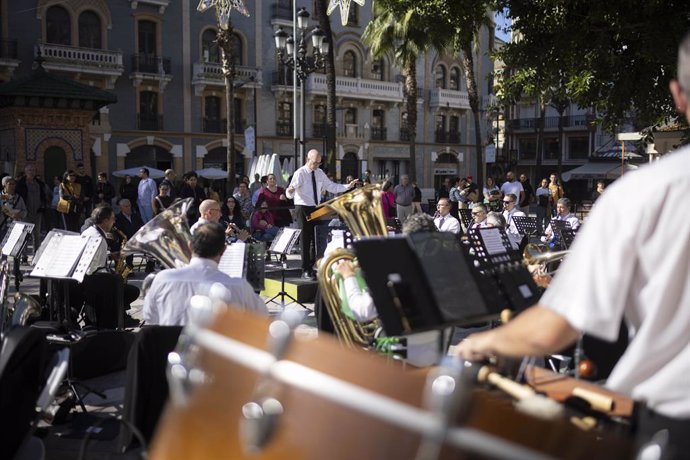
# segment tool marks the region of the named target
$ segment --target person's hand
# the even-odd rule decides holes
[[[359,179],[354,179],[348,184],[349,188],[354,188],[357,184],[359,181]]]
[[[288,198],[284,195],[286,194],[281,194],[279,198],[282,201],[286,201],[287,199]]]
[[[491,330],[490,332],[473,334],[462,341],[459,344],[455,349],[455,354],[463,359],[471,361],[481,361],[488,358],[493,357],[491,342]]]
[[[228,236],[233,236],[234,232],[235,234],[235,229],[234,229],[232,224],[228,224],[225,230],[225,234]]]
[[[353,263],[349,260],[343,260],[334,268],[344,279],[355,276],[354,267]]]
[[[259,221],[259,226],[263,228],[264,227],[268,227],[268,225],[267,221],[266,221],[262,219],[262,220]]]
[[[249,232],[245,229],[243,229],[238,232],[237,237],[240,241],[246,241],[250,236]]]
[[[290,186],[287,188],[287,192],[291,194],[293,194],[295,190],[296,189],[292,186]]]

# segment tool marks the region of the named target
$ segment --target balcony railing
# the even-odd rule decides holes
[[[400,128],[399,136],[399,140],[407,142],[410,141],[410,133],[408,128]]]
[[[286,71],[274,71],[272,74],[272,85],[293,86],[293,72],[289,69]],[[299,79],[298,81],[298,87],[299,85]]]
[[[345,97],[358,99],[400,102],[403,98],[403,87],[402,83],[388,82],[376,80],[338,76],[336,78],[336,92],[339,97]],[[314,73],[309,76],[306,83],[306,89],[311,94],[327,95],[326,75],[318,73]]]
[[[122,53],[118,51],[61,45],[55,44],[39,43],[36,48],[36,53],[40,52],[44,60],[43,66],[48,70],[55,70],[61,72],[71,72],[81,74],[96,75],[106,77],[108,88],[112,88],[116,80],[124,72],[123,57]]]
[[[293,125],[292,121],[282,121],[278,120],[276,123],[276,132],[277,136],[293,136]]]
[[[17,59],[18,55],[17,48],[17,39],[4,39],[0,41],[0,59]]]
[[[225,79],[222,67],[220,63],[210,62],[198,62],[193,65],[193,74],[192,85],[212,85],[221,86],[225,84]],[[235,80],[236,88],[240,86],[246,86],[251,87],[261,85],[261,72],[254,68],[243,66],[236,66],[235,71]]]
[[[171,74],[171,62],[170,58],[165,58],[150,54],[135,54],[131,56],[131,72],[134,73],[163,74]]]
[[[457,131],[452,131],[452,130],[448,132],[448,140],[447,142],[451,144],[458,144],[460,141],[460,133]]]
[[[448,143],[449,141],[449,134],[447,131],[443,130],[436,130],[435,133],[434,138],[436,143]]]
[[[163,130],[163,115],[153,114],[143,114],[139,113],[141,114],[137,114],[137,128],[141,130],[158,131]]]
[[[516,130],[531,129],[536,129],[539,125],[539,118],[518,118],[509,121],[509,128]],[[563,128],[579,128],[586,129],[588,128],[587,115],[572,115],[563,117]],[[544,129],[558,129],[560,117],[557,116],[553,117],[544,117]]]
[[[438,88],[434,88],[429,91],[429,107],[445,107],[459,109],[470,109],[469,98],[466,91],[461,91]]]
[[[376,140],[383,141],[387,140],[387,128],[372,127],[370,131],[370,136],[371,140]]]

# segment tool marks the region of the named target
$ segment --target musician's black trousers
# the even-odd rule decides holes
[[[690,459],[690,419],[677,419],[664,416],[653,411],[642,405],[636,405],[635,409],[633,429],[636,441],[641,445],[651,440],[654,435],[661,430],[668,430],[668,443],[663,453],[662,460],[679,459]]]
[[[308,216],[316,209],[314,206],[308,206],[296,205],[295,207],[298,223],[301,230],[300,239],[300,246],[302,262],[302,270],[305,272],[312,272],[316,254],[314,233],[315,223],[316,222],[307,220]]]
[[[86,276],[81,284],[72,283],[70,290],[70,303],[73,309],[78,311],[84,301],[96,311],[96,329],[114,329],[118,327],[119,315],[124,315],[129,306],[139,295],[139,289],[124,283],[120,275],[106,272],[99,272]]]

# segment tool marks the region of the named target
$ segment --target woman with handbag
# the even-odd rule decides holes
[[[57,211],[61,214],[63,227],[67,231],[79,232],[79,220],[82,209],[82,200],[81,185],[76,182],[76,173],[72,170],[64,172],[62,184],[60,184],[59,193],[60,198],[57,205]]]

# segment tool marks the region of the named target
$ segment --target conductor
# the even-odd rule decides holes
[[[333,193],[342,193],[354,187],[359,179],[352,180],[349,184],[338,184],[331,181],[319,167],[321,160],[321,154],[315,149],[308,151],[306,164],[295,171],[291,182],[286,191],[287,198],[294,199],[297,217],[301,231],[300,242],[302,265],[302,278],[315,280],[315,272],[313,266],[315,261],[314,222],[308,220],[308,216],[312,213],[319,204],[319,199],[323,190]]]

